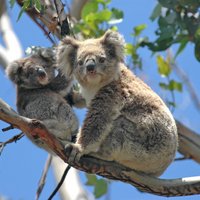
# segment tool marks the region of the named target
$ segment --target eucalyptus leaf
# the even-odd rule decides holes
[[[158,67],[158,71],[162,76],[167,77],[168,77],[171,72],[171,68],[169,63],[167,61],[166,62],[162,56],[158,55],[156,59]]]
[[[150,17],[151,20],[153,21],[160,16],[161,12],[162,6],[158,3],[154,9]]]
[[[103,179],[99,179],[97,182],[94,192],[95,198],[99,198],[107,193],[108,187],[108,183]]]

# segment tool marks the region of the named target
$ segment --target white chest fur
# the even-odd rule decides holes
[[[82,95],[85,99],[86,100],[86,104],[88,107],[91,101],[94,97],[98,91],[100,89],[96,87],[89,87],[85,88],[84,86],[84,88],[80,86],[81,91]]]

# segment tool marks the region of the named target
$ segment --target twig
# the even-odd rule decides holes
[[[69,170],[70,170],[71,166],[69,165],[68,165],[65,170],[60,181],[52,193],[48,199],[48,200],[52,200],[52,199],[59,190],[63,183],[67,175]]]
[[[38,188],[36,194],[35,200],[38,200],[42,191],[46,181],[46,177],[52,160],[52,156],[53,155],[49,154],[46,161],[44,168],[42,172],[42,175],[39,181]]]
[[[3,133],[4,132],[8,131],[15,128],[11,125],[7,127],[2,129]]]
[[[61,30],[61,37],[63,37],[67,35],[70,35],[70,30],[68,21],[67,17],[64,13],[64,6],[62,2],[57,0],[54,0],[54,3],[58,17],[58,25],[60,26]]]
[[[3,150],[7,144],[11,143],[16,142],[21,139],[24,135],[24,134],[22,131],[20,134],[16,135],[8,140],[4,142],[0,142],[0,155],[1,155]]]
[[[191,157],[187,157],[184,156],[174,159],[174,161],[181,161],[185,160],[192,159]]]

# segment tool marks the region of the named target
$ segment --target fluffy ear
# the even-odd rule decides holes
[[[6,73],[7,75],[10,79],[12,81],[16,84],[18,84],[20,81],[20,75],[22,68],[22,66],[16,61],[15,61],[11,63],[6,67]]]
[[[57,49],[57,53],[56,57],[57,61],[57,66],[66,76],[70,76],[72,73],[74,65],[76,58],[77,51],[78,47],[78,41],[68,36],[64,38],[58,46]]]
[[[105,45],[108,50],[109,55],[114,58],[118,59],[120,61],[124,61],[124,50],[125,42],[124,37],[117,32],[109,30],[102,36],[101,41],[103,45]]]

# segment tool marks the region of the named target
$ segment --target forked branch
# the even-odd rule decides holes
[[[70,165],[79,170],[84,171],[88,173],[94,173],[107,178],[115,180],[119,180],[130,184],[136,187],[142,191],[162,196],[180,196],[189,195],[200,194],[200,176],[187,178],[175,179],[168,180],[151,177],[135,171],[113,162],[104,161],[93,157],[87,156],[83,156],[79,162],[70,163]],[[0,100],[0,119],[8,123],[13,125],[13,127],[17,128],[23,131],[29,137],[40,137],[41,140],[48,145],[51,150],[55,152],[58,156],[66,162],[68,162],[68,158],[70,154],[71,150],[70,148],[64,150],[64,146],[56,140],[56,138],[50,133],[48,131],[42,122],[38,120],[25,118],[19,115],[8,105],[2,100]]]

